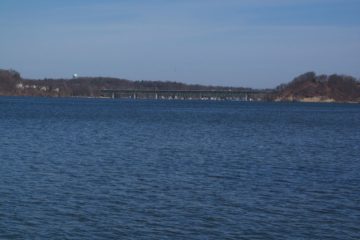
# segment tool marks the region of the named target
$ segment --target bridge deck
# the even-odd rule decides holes
[[[154,90],[128,89],[105,89],[100,91],[107,93],[114,93],[112,92],[119,93],[168,93],[222,93],[227,94],[225,93],[231,94],[235,94],[254,93],[269,93],[272,91],[266,90]]]
[[[159,98],[192,99],[196,98],[200,99],[204,98],[229,99],[241,99],[247,101],[249,97],[254,98],[259,100],[268,94],[272,92],[268,90],[254,90],[250,89],[232,90],[233,89],[227,90],[167,90],[131,89],[105,89],[101,92],[113,98],[125,97],[138,98],[153,98],[157,99]]]

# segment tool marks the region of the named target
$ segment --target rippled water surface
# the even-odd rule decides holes
[[[360,106],[341,104],[294,104],[185,101],[141,101],[85,99],[8,98],[1,97],[0,105],[0,239],[360,239]]]

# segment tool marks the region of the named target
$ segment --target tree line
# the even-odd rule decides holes
[[[0,70],[0,95],[13,95],[36,96],[79,96],[98,97],[102,96],[101,90],[108,89],[114,89],[123,90],[127,89],[148,90],[243,90],[249,88],[215,86],[207,86],[196,84],[186,84],[178,82],[166,81],[147,81],[143,80],[137,81],[133,81],[125,79],[106,77],[82,77],[70,79],[45,79],[41,80],[27,79],[23,79],[17,71],[11,70]]]

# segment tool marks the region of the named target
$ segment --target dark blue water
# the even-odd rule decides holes
[[[360,106],[341,104],[292,104],[184,101],[135,101],[84,99],[4,98],[0,99],[0,239],[360,239]]]

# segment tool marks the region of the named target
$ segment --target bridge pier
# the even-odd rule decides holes
[[[118,98],[130,98],[135,99],[140,98],[161,99],[159,98],[174,99],[210,99],[231,100],[250,101],[255,98],[257,101],[266,100],[266,96],[271,93],[271,91],[263,90],[199,90],[143,90],[131,89],[119,90],[107,89],[102,91],[103,95],[109,97],[113,99]]]

